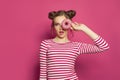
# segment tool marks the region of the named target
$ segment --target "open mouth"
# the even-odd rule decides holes
[[[59,33],[60,35],[64,34],[64,31],[59,31]]]

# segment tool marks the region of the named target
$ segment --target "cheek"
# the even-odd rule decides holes
[[[54,27],[55,34],[56,33],[58,33],[58,28]]]
[[[58,32],[59,28],[58,27],[54,27],[55,31]]]
[[[65,34],[69,33],[67,32],[66,30]]]

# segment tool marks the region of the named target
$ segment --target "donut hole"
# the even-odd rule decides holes
[[[68,22],[65,22],[65,25],[68,25]]]

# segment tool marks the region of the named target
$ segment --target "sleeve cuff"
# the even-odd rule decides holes
[[[101,36],[98,36],[97,38],[92,41],[98,42],[96,41],[100,40]]]

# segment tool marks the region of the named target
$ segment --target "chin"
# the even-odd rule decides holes
[[[66,36],[62,35],[60,36],[59,34],[59,38],[64,38]]]

